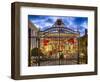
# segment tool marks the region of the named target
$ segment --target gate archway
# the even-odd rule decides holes
[[[43,56],[42,56],[38,54],[38,65],[66,65],[75,64],[79,63],[79,43],[78,38],[80,35],[78,31],[75,31],[66,27],[62,21],[61,19],[57,19],[57,20],[54,25],[51,25],[53,26],[49,28],[44,30],[45,31],[39,31],[38,34],[38,47],[43,54]]]

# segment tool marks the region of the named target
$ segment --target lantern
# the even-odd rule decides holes
[[[68,40],[68,42],[73,44],[77,42],[74,38],[72,38]]]
[[[44,46],[46,46],[49,42],[49,40],[44,39],[43,42]]]

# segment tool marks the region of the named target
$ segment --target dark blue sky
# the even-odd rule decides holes
[[[53,16],[39,15],[28,15],[28,20],[30,20],[36,27],[41,29],[42,31],[46,29],[46,28],[50,28],[55,22],[58,18],[62,19],[63,23],[64,21],[65,26],[76,31],[78,28],[81,34],[81,36],[84,35],[84,30],[88,28],[88,18],[86,17],[77,17],[63,16]]]

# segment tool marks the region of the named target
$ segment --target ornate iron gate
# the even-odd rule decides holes
[[[30,39],[29,42],[31,41],[35,42],[35,46],[33,50],[31,50],[29,54],[31,54],[29,59],[30,63],[29,66],[33,66],[31,65],[36,66],[57,65],[64,65],[79,64],[79,42],[78,38],[79,36],[79,32],[73,31],[73,30],[66,27],[65,26],[61,19],[57,19],[57,20],[53,26],[49,28],[44,30],[45,31],[38,30],[37,34],[36,36],[32,36],[28,38]],[[33,44],[28,44],[31,45]]]

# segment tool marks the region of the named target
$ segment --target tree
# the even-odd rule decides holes
[[[36,56],[41,55],[39,56],[44,56],[44,55],[39,48],[33,48],[31,51],[31,56]]]

